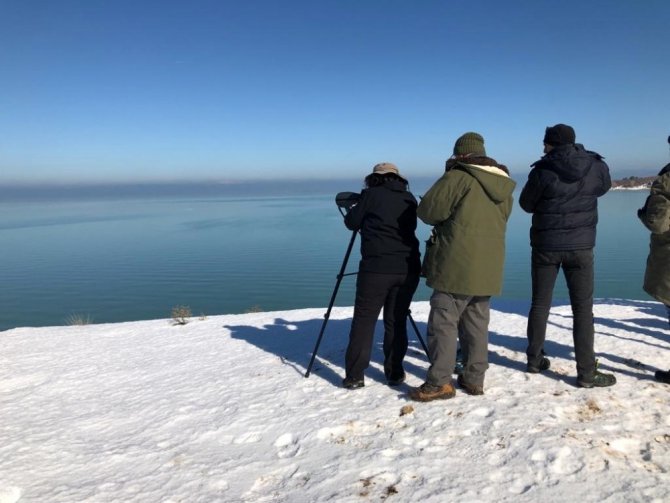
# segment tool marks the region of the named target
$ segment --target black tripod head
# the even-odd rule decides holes
[[[359,201],[361,196],[359,193],[351,192],[341,192],[336,195],[335,201],[339,211],[343,216]]]

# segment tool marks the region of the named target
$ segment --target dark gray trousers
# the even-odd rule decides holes
[[[430,299],[431,308],[428,323],[428,348],[432,363],[429,369],[426,381],[431,384],[440,386],[451,382],[456,360],[457,344],[459,340],[459,325],[461,330],[460,343],[464,353],[467,357],[464,368],[463,379],[470,384],[483,386],[485,373],[488,367],[488,328],[490,317],[490,296],[467,296],[442,292],[435,290]]]
[[[528,340],[527,355],[528,363],[538,367],[544,351],[547,322],[552,301],[553,290],[559,269],[562,268],[566,279],[573,315],[573,339],[577,371],[580,377],[591,377],[595,370],[593,311],[593,261],[593,250],[553,251],[543,251],[532,249],[532,305],[528,316],[527,335]]]

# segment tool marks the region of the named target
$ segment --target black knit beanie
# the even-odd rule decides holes
[[[571,126],[563,124],[557,124],[554,126],[546,128],[543,143],[553,146],[557,146],[569,144],[574,144],[576,137],[574,129]]]

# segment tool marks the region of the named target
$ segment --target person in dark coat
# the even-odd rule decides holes
[[[599,154],[584,149],[583,145],[575,143],[575,130],[568,125],[558,124],[546,129],[544,140],[544,156],[533,165],[519,199],[522,210],[533,214],[529,240],[532,248],[532,302],[527,324],[527,373],[537,373],[549,370],[550,362],[545,356],[544,347],[547,322],[551,305],[553,290],[559,269],[563,269],[569,292],[573,316],[573,337],[577,370],[577,386],[586,388],[610,386],[616,383],[615,376],[597,371],[594,350],[593,295],[594,285],[593,260],[598,218],[597,199],[611,188],[611,180],[608,167]]]
[[[650,189],[650,194],[646,199],[644,207],[638,210],[638,217],[651,233],[650,240],[650,250],[647,262],[643,287],[647,293],[665,305],[670,324],[670,164],[667,164],[659,173],[657,178],[653,183]],[[654,374],[658,381],[670,384],[670,371],[659,370]]]
[[[366,189],[362,191],[360,201],[345,215],[345,224],[351,231],[361,231],[361,257],[357,279],[354,312],[345,359],[346,374],[342,385],[349,390],[364,387],[364,371],[369,365],[376,321],[383,307],[384,333],[383,347],[384,357],[384,370],[388,385],[400,385],[405,379],[403,361],[407,351],[408,343],[406,324],[410,303],[418,285],[420,272],[420,260],[419,243],[415,234],[417,223],[417,201],[409,191],[406,179],[400,175],[397,167],[389,162],[375,165],[372,173],[365,178]]]

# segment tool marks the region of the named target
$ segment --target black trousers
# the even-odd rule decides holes
[[[527,334],[528,342],[527,353],[528,363],[538,366],[544,352],[547,322],[551,305],[553,291],[559,268],[563,269],[568,288],[573,316],[573,339],[577,371],[580,377],[592,377],[595,369],[593,311],[593,276],[593,249],[568,251],[543,251],[532,249],[532,302],[528,319]]]
[[[403,361],[407,351],[408,343],[406,323],[410,304],[419,282],[419,274],[388,274],[360,272],[357,277],[354,313],[345,358],[346,377],[354,379],[363,379],[365,369],[369,366],[376,322],[383,307],[384,333],[383,349],[384,355],[384,370],[387,378],[398,378],[404,374]]]

